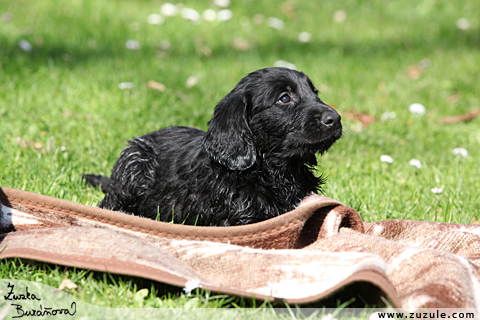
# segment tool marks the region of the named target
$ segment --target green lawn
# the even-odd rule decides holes
[[[2,0],[0,5],[0,185],[34,192],[89,205],[96,205],[103,195],[100,191],[85,186],[81,179],[82,173],[91,172],[107,175],[128,139],[168,126],[185,125],[206,129],[215,105],[245,74],[260,68],[273,66],[277,60],[288,61],[310,76],[324,101],[335,107],[343,116],[345,135],[320,161],[319,171],[328,177],[325,194],[357,209],[364,220],[409,219],[469,224],[480,217],[480,117],[467,122],[442,125],[441,118],[465,113],[480,108],[480,4],[477,0],[369,1],[232,1],[233,19],[224,22],[188,21],[180,16],[165,17],[162,25],[149,24],[148,16],[160,12],[161,1],[107,1],[85,0],[32,1]],[[85,301],[108,307],[139,307],[182,306],[192,300],[174,290],[145,280],[69,269],[65,275],[64,267],[4,260],[1,265],[1,276],[42,282],[58,287],[65,276],[77,282],[80,288],[68,291]],[[253,302],[200,292],[194,297],[200,306],[249,306]],[[184,1],[185,5],[201,13],[208,8],[219,10],[211,1]],[[427,109],[424,115],[411,114],[409,105],[420,102]],[[376,120],[364,127],[352,114],[373,116]],[[151,79],[164,84],[166,89],[162,92],[146,86]],[[285,22],[282,30],[271,27],[272,16]],[[311,40],[305,43],[298,41],[300,32],[310,32]],[[126,49],[127,40],[138,40],[139,50]],[[189,89],[185,84],[189,76],[195,76],[199,82]],[[134,299],[137,291],[144,288],[150,291],[143,299]],[[455,155],[451,152],[458,147],[468,150],[468,156]],[[421,169],[408,165],[411,159],[421,160]],[[380,162],[381,155],[390,155],[394,163]],[[120,90],[119,83],[133,83],[133,88]],[[431,188],[441,188],[441,193],[433,193]]]

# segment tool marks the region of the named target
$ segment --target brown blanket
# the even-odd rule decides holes
[[[78,204],[54,198],[8,188],[0,188],[0,227],[2,231],[0,246],[1,258],[19,257],[64,265],[143,277],[190,289],[201,286],[212,291],[263,299],[284,300],[290,303],[308,303],[324,299],[345,289],[365,291],[366,297],[380,291],[373,303],[386,302],[395,307],[420,308],[427,306],[434,308],[478,308],[480,301],[480,247],[480,226],[397,220],[364,223],[356,211],[334,200],[320,196],[281,216],[256,224],[231,227],[201,227],[174,225]]]

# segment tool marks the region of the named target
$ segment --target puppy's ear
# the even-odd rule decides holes
[[[253,136],[248,123],[247,106],[248,108],[248,98],[237,90],[232,90],[216,107],[213,116],[209,124],[209,128],[203,140],[203,145],[206,151],[212,159],[232,170],[237,170],[242,171],[251,167],[256,162],[256,151],[253,140]]]

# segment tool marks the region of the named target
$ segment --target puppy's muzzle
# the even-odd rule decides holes
[[[340,138],[342,132],[341,117],[335,110],[330,107],[326,105],[321,105],[320,107],[316,107],[311,109],[306,119],[305,128],[310,134],[314,134],[315,138],[322,140],[326,138],[333,137],[337,139]]]
[[[337,130],[342,127],[341,126],[341,116],[334,110],[329,107],[327,108],[331,110],[329,110],[322,112],[320,121],[320,125],[324,126],[327,130]]]

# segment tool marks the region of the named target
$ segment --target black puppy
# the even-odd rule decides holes
[[[321,190],[322,178],[315,177],[312,171],[317,162],[315,154],[324,152],[343,134],[339,114],[320,100],[311,81],[304,73],[284,68],[268,68],[256,71],[243,78],[229,94],[220,101],[216,107],[207,132],[187,127],[169,127],[131,140],[114,166],[111,178],[93,175],[84,176],[90,184],[97,186],[101,183],[106,195],[98,206],[167,222],[182,223],[201,226],[227,226],[248,224],[265,220],[292,210],[304,198]]]

